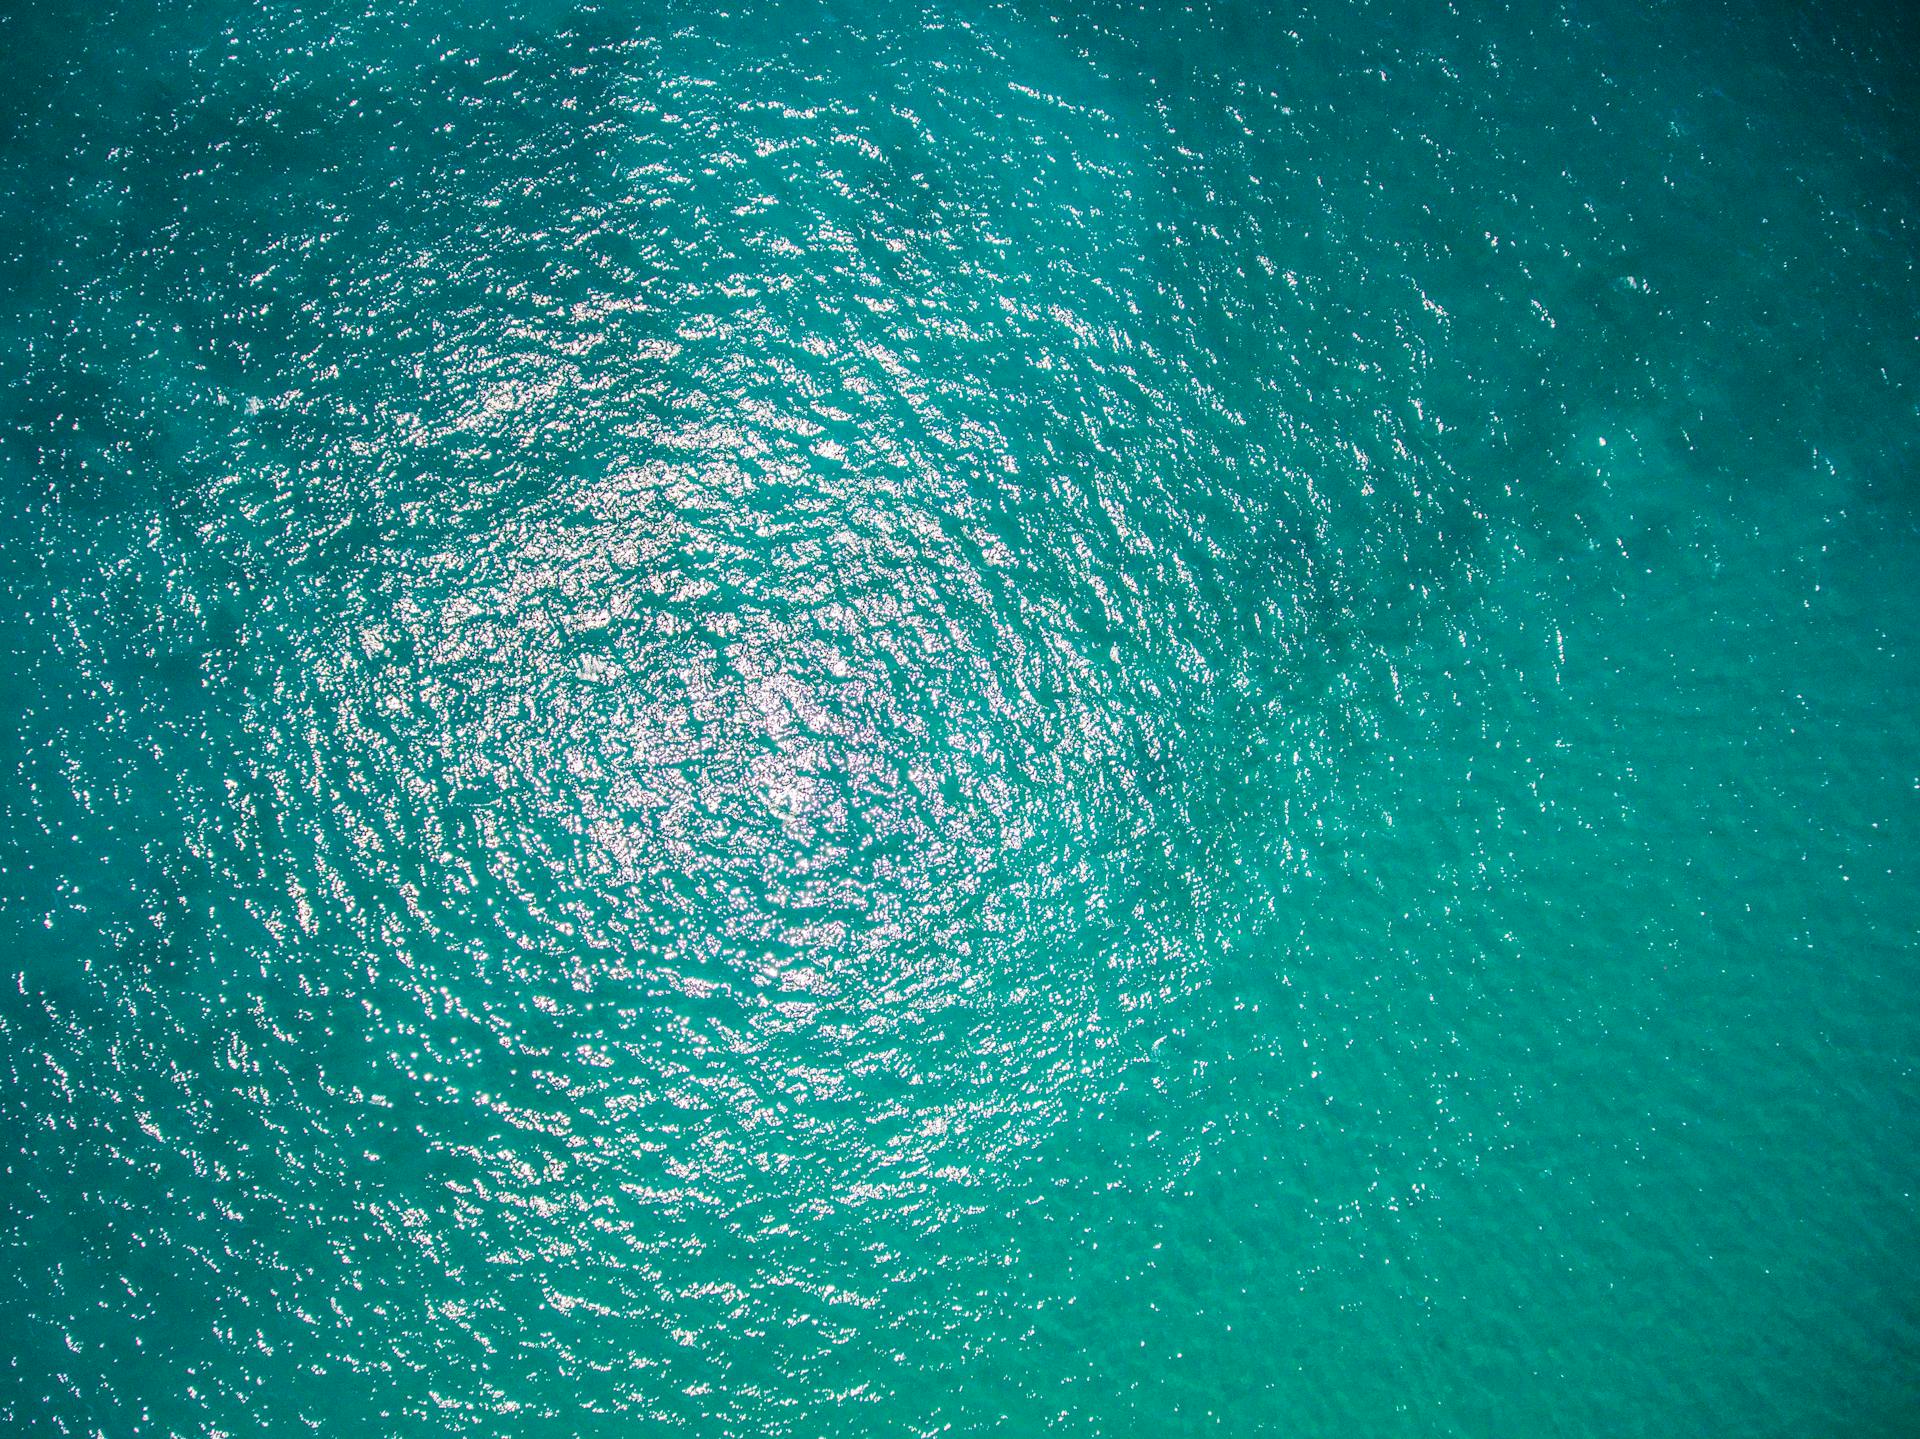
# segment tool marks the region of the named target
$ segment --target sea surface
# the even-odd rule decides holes
[[[0,27],[0,1428],[25,1436],[252,1436],[1900,1436],[1920,1426],[1920,14],[1844,3],[1065,3],[5,0]]]

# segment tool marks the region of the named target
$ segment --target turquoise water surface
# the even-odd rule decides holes
[[[1920,1432],[1920,654],[1920,28],[1902,8],[1694,3],[1174,5],[11,0],[0,28],[0,1428],[44,1435],[1892,1436]]]

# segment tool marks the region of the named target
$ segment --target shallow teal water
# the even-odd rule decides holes
[[[1323,5],[1279,19],[1236,7],[407,5],[265,2],[14,6],[0,17],[0,992],[0,1419],[46,1434],[1900,1435],[1920,1424],[1916,873],[1920,827],[1915,38],[1897,8]]]

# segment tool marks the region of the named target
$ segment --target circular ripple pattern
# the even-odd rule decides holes
[[[314,6],[267,2],[25,9],[0,21],[13,72],[4,109],[4,872],[4,1418],[27,1433],[1502,1433],[1895,1432],[1914,1407],[1915,1094],[1913,596],[1915,380],[1911,36],[1893,19],[1523,7],[1478,18],[1326,5],[1305,16],[1005,6]]]

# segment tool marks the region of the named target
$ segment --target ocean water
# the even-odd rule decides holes
[[[0,1425],[47,1435],[1907,1435],[1920,1428],[1920,813],[1919,32],[1902,7],[1599,3],[1242,5],[402,3],[13,0],[0,26]]]

